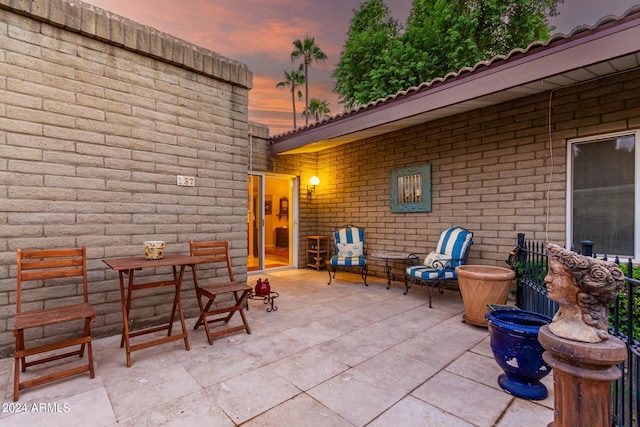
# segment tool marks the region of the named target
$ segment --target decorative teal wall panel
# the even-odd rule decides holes
[[[414,166],[394,170],[391,172],[390,187],[390,209],[392,213],[425,212],[430,212],[432,208],[431,199],[431,164],[424,164],[426,165]]]

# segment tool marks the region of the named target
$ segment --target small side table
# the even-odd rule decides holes
[[[412,254],[406,253],[400,253],[394,252],[381,251],[372,253],[371,257],[373,258],[385,260],[385,271],[387,276],[388,282],[387,289],[390,289],[391,282],[395,280],[395,276],[392,272],[391,267],[389,264],[389,261],[408,261],[411,255]]]
[[[270,307],[267,307],[266,312],[277,311],[277,306],[274,306],[274,300],[280,296],[278,292],[271,291],[269,295],[256,295],[253,291],[248,294],[248,299],[257,300],[263,299],[263,304],[270,304]],[[248,305],[247,308],[248,311]]]
[[[306,250],[307,256],[307,267],[316,268],[318,272],[322,267],[326,267],[326,261],[329,254],[329,236],[321,236],[315,235],[313,236],[307,236]]]

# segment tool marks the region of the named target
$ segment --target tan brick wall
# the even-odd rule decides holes
[[[250,148],[250,153],[249,168],[255,171],[266,172],[274,172],[274,163],[273,159],[270,155],[269,149],[270,145],[269,134],[269,130],[267,126],[251,122],[249,126],[250,141],[252,145]]]
[[[106,269],[101,258],[142,253],[142,241],[150,239],[167,240],[167,252],[188,252],[188,240],[230,239],[235,277],[242,281],[246,276],[247,230],[246,219],[248,147],[248,92],[252,83],[252,74],[244,65],[168,35],[83,3],[58,0],[0,1],[0,236],[0,356],[13,351],[12,321],[15,310],[15,249],[88,246],[90,298],[98,317],[92,328],[93,336],[120,333],[122,319],[117,274]],[[171,308],[170,290],[159,290],[135,300],[132,312],[137,324],[166,317]],[[183,294],[187,315],[194,316],[197,311],[191,279],[186,279]],[[177,187],[176,175],[196,176],[196,187]],[[34,332],[50,336],[65,332],[63,328]]]
[[[385,250],[411,252],[425,255],[435,248],[441,230],[455,225],[464,226],[474,232],[474,243],[470,255],[470,263],[502,265],[516,242],[517,232],[525,232],[528,238],[565,244],[566,139],[618,131],[640,127],[640,105],[639,101],[640,71],[609,78],[555,91],[552,98],[553,168],[550,156],[548,122],[550,93],[544,93],[438,120],[392,133],[344,145],[312,155],[283,155],[275,157],[278,171],[307,176],[317,173],[321,180],[317,196],[307,207],[301,206],[302,239],[306,232],[327,234],[345,222],[365,226],[368,251]],[[425,163],[432,164],[432,211],[428,213],[391,213],[389,209],[390,172],[394,169]],[[383,276],[383,263],[369,257],[370,274]]]

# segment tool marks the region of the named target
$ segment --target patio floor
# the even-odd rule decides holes
[[[551,374],[544,381],[551,395],[543,401],[529,401],[513,397],[500,389],[496,380],[501,371],[492,358],[487,330],[461,322],[463,307],[459,294],[451,291],[434,295],[433,309],[429,309],[425,288],[413,288],[405,297],[403,284],[397,282],[387,291],[386,280],[370,278],[368,287],[363,287],[359,275],[339,272],[331,286],[327,286],[327,272],[303,269],[264,274],[280,296],[274,301],[278,311],[268,312],[262,301],[249,301],[248,316],[252,334],[240,332],[220,337],[209,347],[203,329],[193,330],[194,318],[187,322],[191,351],[186,351],[181,341],[133,352],[131,368],[126,368],[125,351],[119,347],[120,336],[95,339],[93,346],[96,374],[94,380],[84,374],[21,392],[19,408],[12,405],[13,358],[0,359],[0,367],[5,389],[0,425],[58,426],[180,426],[197,424],[211,426],[502,426],[545,426],[553,420],[553,382]],[[249,277],[249,284],[255,283],[257,276]]]

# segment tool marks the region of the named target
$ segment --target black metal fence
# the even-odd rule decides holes
[[[625,288],[610,309],[610,333],[623,341],[627,348],[627,360],[618,366],[623,376],[612,385],[612,426],[639,426],[640,404],[640,335],[640,270],[634,278],[632,259],[626,263],[627,276],[625,282]],[[507,262],[516,273],[517,285],[517,306],[523,309],[553,316],[558,309],[558,305],[549,299],[544,279],[547,273],[548,263],[544,243],[525,240],[525,233],[519,233],[516,247],[509,257]],[[597,256],[592,250],[593,242],[588,242],[580,249],[585,256]],[[614,260],[620,265],[619,259]]]

